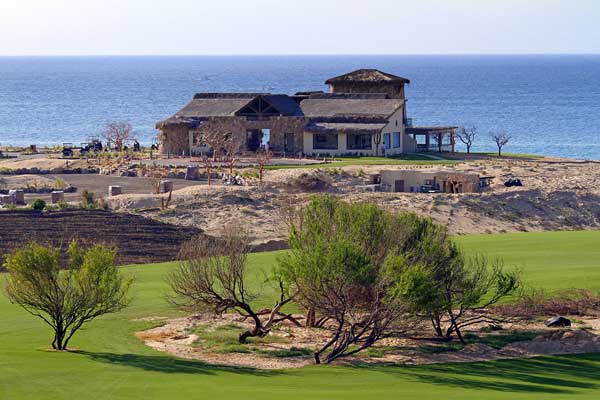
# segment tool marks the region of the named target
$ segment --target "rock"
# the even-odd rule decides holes
[[[239,175],[234,175],[224,174],[222,178],[223,184],[226,185],[231,185],[244,186],[246,183],[244,179]]]
[[[186,180],[198,180],[199,176],[199,170],[197,166],[187,166],[184,178]]]
[[[568,318],[561,316],[555,316],[545,321],[545,325],[548,327],[569,327],[571,326],[571,322]]]
[[[509,179],[503,184],[507,187],[519,187],[523,186],[523,185],[520,179],[516,178],[512,178],[510,179]]]
[[[13,205],[15,204],[15,200],[13,195],[9,194],[5,195],[0,195],[0,205]]]
[[[137,176],[136,171],[126,170],[122,171],[118,174],[122,177],[135,177]]]

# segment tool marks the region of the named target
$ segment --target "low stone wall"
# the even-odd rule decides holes
[[[61,191],[65,193],[76,193],[78,188],[73,186],[69,186],[65,188],[59,188],[37,187],[32,187],[18,188],[27,194],[48,194],[54,191]],[[10,190],[8,189],[0,189],[0,194],[9,194]]]
[[[31,168],[18,168],[14,169],[6,168],[0,168],[0,175],[35,175],[58,174],[99,174],[100,170],[97,168],[70,168],[68,169],[64,168],[42,169],[35,167]]]

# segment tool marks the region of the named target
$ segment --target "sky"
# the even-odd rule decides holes
[[[0,55],[209,55],[300,54],[495,54],[550,53],[600,53],[600,0],[209,0],[0,0]]]

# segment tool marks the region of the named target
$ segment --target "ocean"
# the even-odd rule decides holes
[[[126,120],[132,123],[142,143],[150,144],[156,136],[155,123],[175,113],[199,91],[271,92],[292,94],[298,91],[326,90],[325,79],[360,68],[375,68],[408,78],[412,83],[407,87],[408,113],[416,126],[445,125],[475,125],[480,130],[473,151],[494,151],[494,144],[489,136],[491,131],[504,130],[513,137],[505,148],[505,152],[537,154],[600,160],[600,55],[522,55],[470,56],[286,56],[76,57],[0,57],[0,145],[51,145],[66,142],[79,143],[93,136],[99,136],[107,121]]]

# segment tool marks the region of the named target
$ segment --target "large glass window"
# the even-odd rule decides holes
[[[394,132],[393,135],[393,147],[395,148],[399,148],[401,145],[401,139],[400,132]]]
[[[318,150],[334,150],[338,149],[338,134],[313,134],[313,149]]]
[[[372,143],[371,134],[347,134],[347,149],[352,150],[370,150],[372,147]]]

